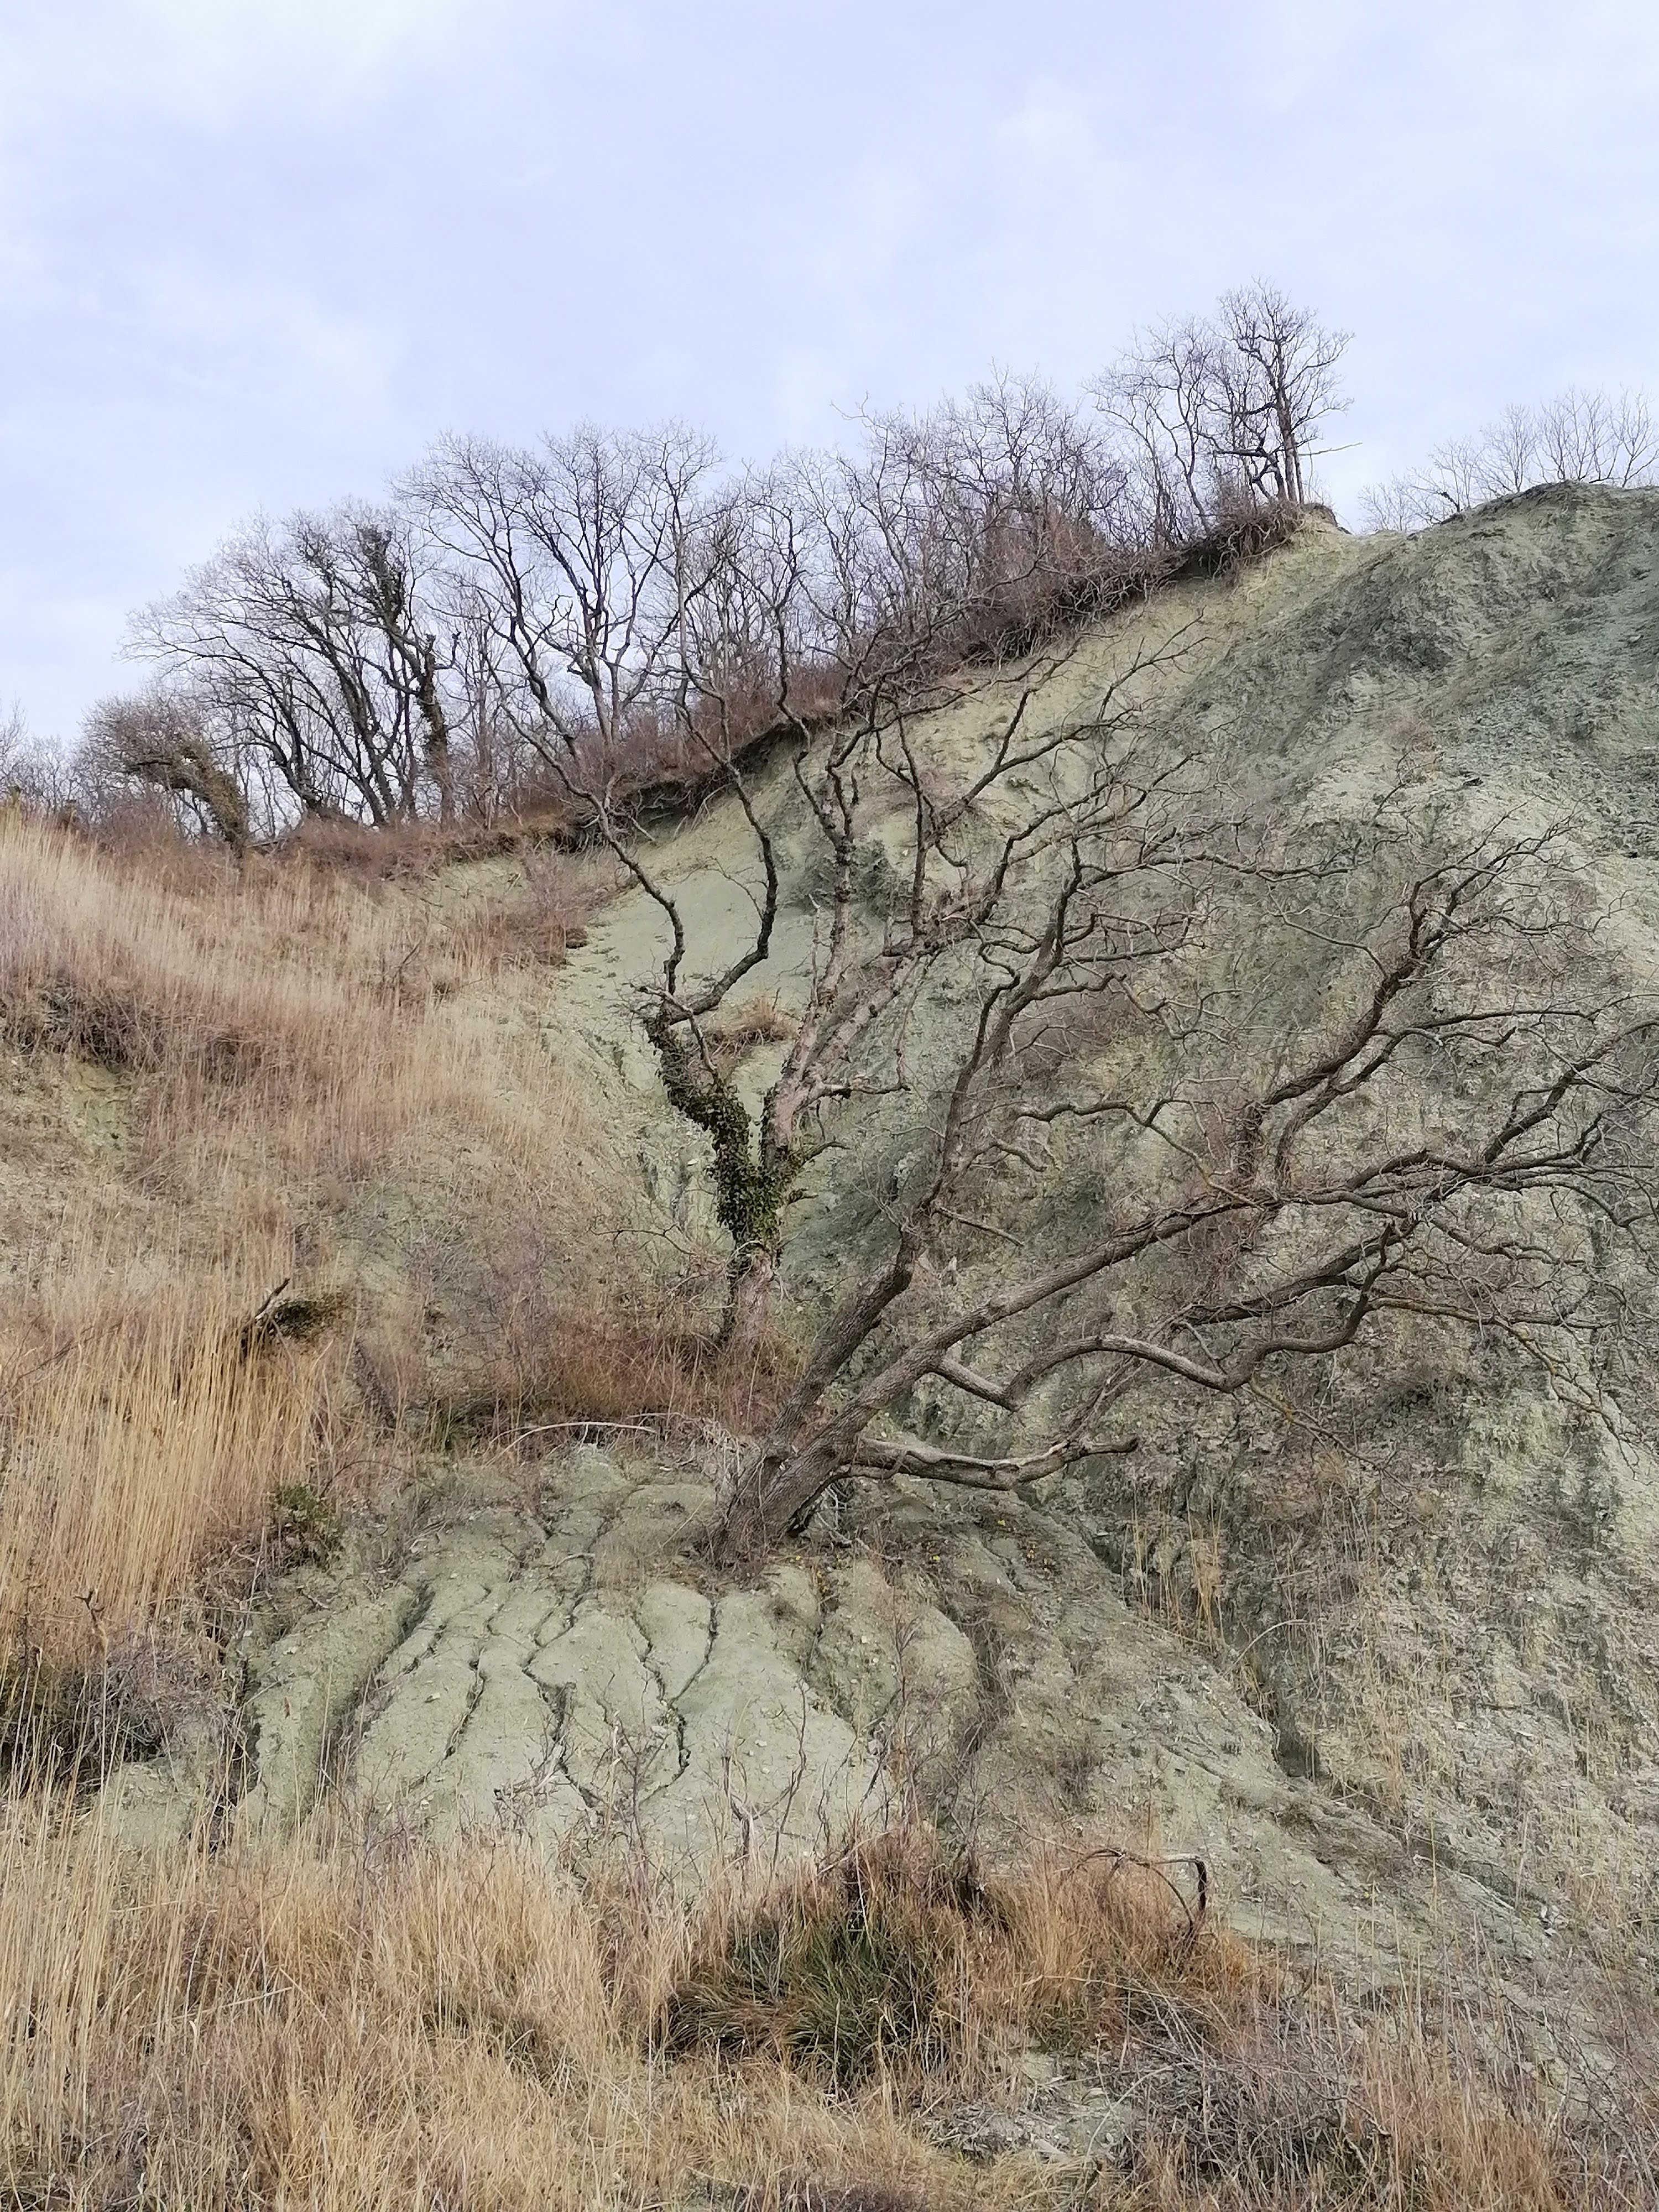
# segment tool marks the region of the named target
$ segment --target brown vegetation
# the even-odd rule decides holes
[[[1650,2202],[1651,2082],[1603,2081],[1601,2112],[1484,2063],[1455,2010],[1405,1979],[1370,2020],[1346,2015],[1318,1978],[1287,1974],[1174,1898],[1164,1870],[1111,1854],[1047,1854],[1019,1875],[982,1871],[915,1832],[759,1889],[727,1877],[690,1905],[635,1869],[578,1887],[506,1838],[446,1851],[347,1829],[318,1830],[276,1851],[212,1846],[206,1833],[167,1850],[133,1851],[44,1792],[0,1811],[0,2186],[20,2205],[257,2206],[570,2208],[679,2206],[1141,2208],[1141,2212],[1415,2206],[1424,2212],[1553,2212]],[[1071,2152],[1032,2158],[1068,2094],[1092,2115]]]
[[[423,1236],[487,1254],[506,1220],[535,1225],[552,1270],[538,1315],[556,1335],[568,1313],[623,1353],[626,1310],[608,1306],[599,1222],[626,1206],[572,1068],[549,1065],[532,1024],[475,1019],[473,989],[514,963],[519,930],[538,961],[559,957],[592,872],[574,861],[569,892],[544,881],[502,922],[500,901],[453,914],[295,860],[234,869],[143,847],[129,857],[100,853],[75,834],[0,820],[0,1041],[20,1112],[33,1090],[95,1102],[99,1129],[61,1188],[39,1122],[22,1121],[9,1145],[10,1289],[0,1341],[0,1625],[12,1649],[40,1648],[81,1662],[106,1640],[174,1614],[204,1564],[261,1539],[278,1487],[304,1480],[325,1495],[348,1466],[368,1480],[386,1417],[452,1397],[458,1385],[413,1305]],[[423,1194],[421,1233],[376,1229],[400,1188]],[[382,1291],[372,1316],[361,1312],[356,1284],[374,1247]],[[476,1332],[475,1390],[501,1352]]]

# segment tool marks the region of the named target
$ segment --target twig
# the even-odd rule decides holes
[[[1155,1874],[1181,1905],[1188,1922],[1185,1947],[1189,1951],[1195,1942],[1207,1911],[1209,1898],[1209,1875],[1206,1860],[1196,1854],[1176,1854],[1152,1859],[1120,1847],[1103,1847],[1085,1855],[1066,1869],[1062,1879],[1069,1879],[1093,1861],[1105,1857],[1113,1862],[1114,1868],[1127,1863]],[[1174,1866],[1189,1866],[1194,1869],[1197,1894],[1196,1911],[1164,1870]]]

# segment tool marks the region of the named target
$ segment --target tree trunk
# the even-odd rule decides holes
[[[716,1341],[721,1349],[750,1349],[758,1342],[770,1314],[782,1237],[781,1212],[799,1167],[787,1146],[757,1138],[751,1116],[730,1077],[717,1071],[705,1055],[695,1050],[683,1029],[655,1016],[647,1024],[671,1106],[709,1135],[714,1152],[716,1217],[733,1243],[725,1310]]]
[[[758,1449],[726,1510],[717,1540],[717,1554],[724,1564],[735,1565],[757,1557],[781,1540],[843,1468],[846,1444],[834,1427],[810,1441],[805,1448],[794,1453],[769,1443]]]
[[[130,773],[157,787],[196,799],[240,867],[246,866],[249,841],[248,806],[236,779],[219,766],[204,747],[185,740],[168,748],[129,749],[123,763]]]
[[[434,638],[429,635],[422,641],[418,659],[417,692],[419,707],[425,729],[427,763],[438,793],[441,825],[447,829],[453,824],[454,811],[453,783],[449,726],[437,683]]]
[[[769,1322],[778,1271],[778,1253],[774,1247],[753,1243],[734,1253],[728,1269],[726,1302],[717,1340],[721,1351],[751,1354],[758,1345]]]

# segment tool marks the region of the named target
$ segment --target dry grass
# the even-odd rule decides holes
[[[258,1295],[224,1275],[195,1296],[168,1284],[139,1298],[131,1277],[111,1283],[102,1310],[78,1313],[58,1348],[13,1358],[0,1440],[0,1620],[15,1638],[59,1655],[126,1637],[173,1611],[202,1563],[258,1535],[279,1487],[326,1464],[333,1443],[330,1395],[338,1382],[338,1360],[329,1343],[243,1354],[238,1332]]]
[[[504,1840],[440,1850],[320,1829],[278,1852],[191,1843],[140,1854],[40,1792],[0,1820],[1,2179],[18,2205],[380,2208],[823,2207],[1268,2207],[1558,2208],[1642,2202],[1627,2148],[1525,2089],[1501,2094],[1414,2016],[1339,2034],[1318,1991],[1294,1990],[1223,1931],[1188,1928],[1152,1877],[1048,1856],[1023,1878],[977,1876],[924,1834],[762,1892],[718,1881],[692,1905],[627,1869],[584,1889]],[[1054,2051],[1073,2080],[1122,2098],[1132,2114],[1123,2148],[1104,2160],[968,2160],[946,2148],[964,2105],[1030,2106],[1031,2047]]]
[[[0,1637],[84,1662],[98,1643],[174,1613],[211,1561],[259,1540],[278,1488],[300,1483],[321,1492],[410,1405],[496,1392],[501,1354],[486,1310],[459,1317],[441,1343],[424,1320],[419,1255],[436,1237],[473,1250],[483,1267],[517,1231],[533,1229],[546,1271],[537,1315],[574,1378],[617,1354],[596,1412],[608,1417],[660,1358],[654,1338],[635,1347],[629,1320],[642,1285],[615,1257],[629,1196],[577,1066],[549,1058],[531,994],[520,1007],[501,983],[501,955],[432,901],[295,860],[256,866],[245,881],[216,860],[163,842],[119,855],[11,816],[0,817],[0,1122],[5,1157],[0,1210]],[[246,1341],[243,1324],[283,1283],[331,1321],[312,1340]],[[539,930],[561,892],[541,878],[524,893],[526,929]],[[579,866],[573,897],[592,890]]]
[[[558,967],[571,951],[586,942],[589,915],[620,887],[620,872],[609,854],[603,851],[571,855],[526,845],[517,856],[517,882],[511,895],[497,897],[471,916],[457,935],[458,945],[471,958],[498,967],[517,965]]]
[[[24,1048],[57,1048],[120,1073],[162,1079],[146,1098],[149,1142],[180,1168],[200,1166],[202,1145],[318,1170],[361,1171],[422,1127],[486,1137],[526,1165],[552,1140],[579,1152],[583,1139],[580,1091],[445,1004],[468,979],[463,941],[440,984],[403,985],[431,933],[428,919],[397,898],[373,898],[347,877],[301,866],[264,867],[245,885],[216,869],[191,894],[64,836],[12,821],[0,823],[0,1024]],[[538,1127],[526,1126],[522,1097],[535,1094]]]
[[[933,2077],[951,2077],[963,2088],[1002,2084],[1010,2060],[1025,2048],[1079,2050],[1133,2035],[1142,2012],[1165,2000],[1227,2014],[1258,1976],[1249,1953],[1224,1933],[1208,1928],[1160,1872],[1111,1851],[1069,1858],[1039,1850],[1013,1879],[983,1873],[970,1854],[948,1852],[927,1830],[900,1828],[708,1918],[662,2012],[658,2039],[667,2051],[763,2056],[848,2090],[878,2076],[918,2094]]]
[[[514,1848],[384,1850],[361,1837],[317,1838],[277,1857],[211,1851],[200,1841],[167,1856],[125,1851],[92,1824],[70,1826],[40,1800],[12,1809],[0,1834],[0,1878],[15,1908],[0,1924],[0,2140],[9,2202],[43,2205],[313,2206],[589,2208],[670,2203],[698,2172],[743,2182],[779,2174],[799,2163],[916,2182],[945,2166],[873,2098],[848,2113],[781,2072],[738,2080],[707,2064],[674,2065],[650,2054],[651,2010],[684,1952],[686,1915],[658,1891],[588,1900]]]
[[[118,854],[11,816],[0,821],[0,1060],[18,1080],[0,1099],[0,1277],[10,1294],[0,1315],[0,1650],[96,1672],[110,1644],[158,1626],[188,1643],[199,1637],[202,1589],[257,1569],[281,1492],[303,1489],[331,1511],[344,1468],[367,1488],[401,1436],[452,1446],[592,1425],[714,1420],[739,1431],[752,1425],[788,1372],[778,1350],[737,1364],[712,1355],[696,1327],[696,1302],[628,1243],[634,1178],[598,1120],[590,1071],[544,1041],[543,971],[611,879],[594,858],[521,854],[474,889],[377,883],[293,855],[237,873],[211,855],[161,839]],[[246,1327],[276,1285],[325,1322],[308,1341]],[[15,1102],[33,1084],[47,1103],[31,1123]],[[88,1099],[97,1113],[89,1142],[70,1134]]]
[[[753,1433],[797,1371],[794,1352],[774,1334],[743,1353],[719,1350],[706,1325],[717,1314],[723,1272],[709,1271],[707,1281],[638,1279],[619,1286],[606,1302],[582,1310],[569,1297],[557,1247],[534,1221],[503,1225],[486,1255],[445,1255],[431,1279],[468,1317],[469,1340],[454,1388],[436,1392],[428,1406],[431,1425],[440,1437],[575,1435],[586,1425],[717,1422],[735,1434]]]

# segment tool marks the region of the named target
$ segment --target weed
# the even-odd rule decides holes
[[[98,1642],[90,1656],[62,1658],[21,1634],[0,1659],[0,1779],[40,1790],[66,1784],[78,1793],[95,1789],[118,1762],[151,1758],[163,1747],[174,1724],[205,1703],[206,1691],[200,1674],[183,1651],[161,1644],[154,1636],[125,1635],[112,1645]]]
[[[277,1485],[271,1501],[270,1531],[275,1562],[280,1568],[301,1564],[324,1564],[336,1555],[343,1540],[343,1525],[339,1513],[331,1502],[307,1483],[296,1481]]]

